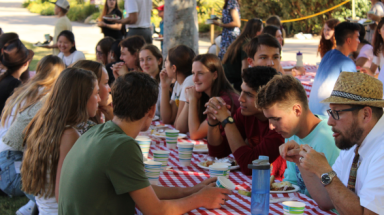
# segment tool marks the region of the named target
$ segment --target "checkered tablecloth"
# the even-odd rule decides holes
[[[207,154],[201,154],[193,153],[191,164],[189,167],[181,167],[178,160],[178,151],[168,149],[164,139],[154,138],[152,142],[149,154],[149,159],[152,159],[153,155],[152,150],[166,150],[171,152],[169,159],[168,166],[173,167],[169,170],[165,171],[160,175],[159,182],[159,186],[172,187],[191,187],[209,178],[209,171],[196,165],[200,162],[205,161]],[[234,214],[250,214],[250,208],[251,198],[246,196],[240,195],[235,192],[234,193],[222,208],[213,210],[208,210],[204,208],[198,208],[186,214],[202,214],[206,215],[211,214],[223,214],[227,215]],[[271,194],[271,197],[275,198],[280,197],[293,197],[298,201],[305,202],[306,204],[305,214],[335,214],[327,211],[322,211],[313,200],[302,194],[298,193],[291,193],[289,194]],[[238,170],[231,170],[229,178],[236,186],[236,189],[250,190],[253,177],[245,175]],[[283,214],[283,206],[280,202],[275,204],[270,204],[270,214]],[[188,142],[193,142],[196,144],[207,144],[207,140],[200,140],[196,141],[189,139],[179,139],[179,142],[187,141]],[[154,122],[155,126],[160,122]]]
[[[317,66],[315,65],[311,65],[306,63],[305,62],[304,67],[306,71],[306,74],[302,76],[296,76],[296,78],[300,80],[306,91],[307,95],[308,99],[309,98],[312,87],[317,70]],[[286,66],[295,66],[297,62],[293,61],[282,61],[281,64],[283,67]]]

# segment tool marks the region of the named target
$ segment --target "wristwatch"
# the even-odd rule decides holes
[[[221,123],[223,128],[225,128],[226,124],[229,123],[231,124],[234,123],[234,119],[230,116],[229,117],[222,121]]]
[[[335,176],[337,175],[335,171],[334,173],[333,169],[331,172],[322,174],[321,177],[321,183],[325,186],[330,184]]]

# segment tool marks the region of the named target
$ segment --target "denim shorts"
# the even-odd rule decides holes
[[[21,175],[20,173],[16,173],[14,162],[17,161],[22,161],[23,153],[20,151],[11,151],[7,150],[9,151],[4,151],[0,153],[0,189],[5,193],[11,197],[14,196],[21,196],[25,195],[23,191],[21,189],[22,186],[21,181]]]

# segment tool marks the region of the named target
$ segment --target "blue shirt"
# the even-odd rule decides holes
[[[286,138],[286,142],[292,140],[296,141],[299,145],[307,144],[311,147],[318,152],[324,153],[330,166],[332,166],[336,160],[339,155],[340,151],[335,144],[335,141],[332,135],[333,133],[330,126],[329,127],[327,123],[328,119],[323,116],[318,116],[322,121],[314,128],[312,132],[305,137],[306,138],[301,139],[295,135],[287,139]],[[300,187],[300,192],[310,197],[308,190],[307,190],[298,167],[297,167],[295,163],[287,161],[287,167],[284,173],[284,181],[288,181],[292,184],[294,184]]]
[[[163,38],[164,36],[164,23],[165,22],[161,21],[159,26],[160,28],[160,36],[161,34]],[[163,50],[163,41],[161,41],[161,50]]]
[[[327,114],[326,110],[329,109],[329,104],[319,103],[323,100],[330,97],[335,84],[341,72],[356,72],[356,66],[354,62],[349,58],[342,54],[339,50],[333,49],[325,54],[320,64],[316,74],[310,95],[309,100],[309,107],[313,114],[318,115],[322,115],[326,116]]]

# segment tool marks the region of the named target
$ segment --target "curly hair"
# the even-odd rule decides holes
[[[308,110],[309,108],[308,103],[308,99],[305,90],[300,81],[292,76],[288,75],[282,75],[284,76],[277,75],[272,78],[265,86],[261,87],[258,93],[257,98],[256,104],[257,108],[263,109],[267,109],[273,106],[274,104],[279,103],[279,106],[288,106],[294,102],[300,102],[304,110]]]
[[[337,47],[336,46],[335,34],[328,40],[325,39],[324,34],[324,26],[321,31],[321,37],[320,42],[318,48],[318,54],[320,54],[321,58],[329,51]],[[341,22],[337,19],[330,19],[326,21],[327,26],[333,30],[335,29],[336,25],[340,23]]]

